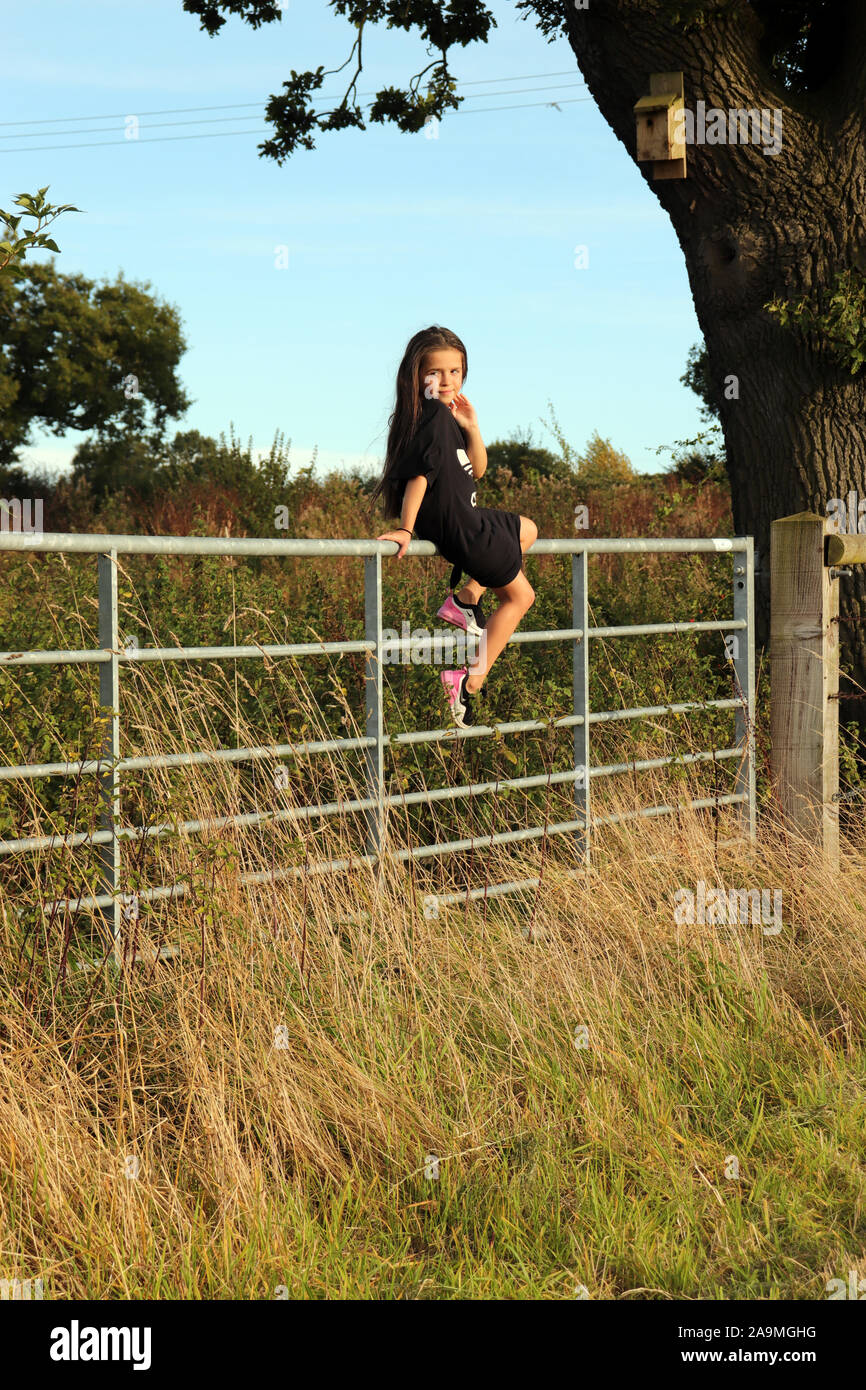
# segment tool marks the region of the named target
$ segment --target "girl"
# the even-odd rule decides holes
[[[396,541],[398,559],[404,556],[413,534],[432,542],[453,566],[447,597],[436,616],[482,641],[473,666],[441,672],[454,723],[464,728],[474,723],[473,698],[536,596],[522,569],[523,555],[538,537],[534,522],[513,512],[477,507],[474,483],[484,475],[488,460],[474,408],[460,390],[467,374],[467,353],[462,341],[449,330],[434,325],[416,334],[409,342],[397,373],[396,407],[390,418],[384,473],[374,491],[388,517],[400,514],[400,527],[383,533],[376,539]],[[485,589],[492,588],[500,604],[486,621],[479,603]],[[465,571],[469,581],[456,593],[457,582]]]

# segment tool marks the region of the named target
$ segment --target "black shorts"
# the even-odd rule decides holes
[[[476,508],[482,526],[472,540],[458,550],[450,546],[446,556],[455,568],[452,573],[451,588],[457,588],[459,574],[464,573],[486,588],[496,589],[504,587],[515,579],[522,568],[523,556],[520,544],[520,514],[489,508]]]

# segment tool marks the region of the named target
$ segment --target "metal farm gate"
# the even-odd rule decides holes
[[[392,657],[407,644],[384,641],[382,625],[382,559],[394,553],[395,543],[370,540],[286,540],[75,534],[2,531],[0,550],[96,554],[97,560],[99,647],[93,650],[1,652],[0,663],[7,669],[39,664],[92,663],[99,666],[99,701],[105,713],[106,734],[100,759],[0,767],[0,779],[93,775],[99,779],[103,808],[100,830],[1,841],[0,856],[85,844],[98,844],[102,870],[101,893],[45,903],[44,910],[99,911],[117,942],[128,903],[183,896],[189,886],[182,883],[123,892],[119,843],[181,830],[191,834],[225,825],[311,819],[354,811],[366,817],[365,852],[352,859],[239,875],[242,883],[263,882],[290,875],[340,872],[354,865],[375,865],[382,854],[384,821],[389,807],[493,793],[499,789],[574,783],[575,816],[564,822],[391,851],[397,861],[418,860],[488,845],[524,842],[547,835],[574,834],[588,857],[592,827],[636,815],[650,817],[674,812],[674,806],[652,806],[621,816],[591,816],[591,781],[603,776],[662,767],[672,762],[738,759],[734,792],[683,804],[697,808],[740,803],[746,834],[755,835],[754,703],[755,699],[753,539],[538,539],[531,554],[571,555],[572,627],[557,630],[517,632],[511,643],[570,642],[573,654],[573,712],[553,723],[574,729],[573,767],[563,772],[385,796],[384,751],[389,745],[438,742],[547,728],[547,720],[528,720],[460,730],[454,728],[387,734],[383,719],[383,654]],[[122,554],[260,556],[295,558],[364,557],[364,640],[256,646],[121,648],[118,621],[118,556]],[[364,737],[123,758],[120,749],[120,673],[125,663],[280,657],[351,653],[366,653]],[[126,771],[362,750],[366,751],[366,796],[357,800],[162,826],[124,826],[120,806],[121,779]],[[617,710],[590,710],[588,688],[589,646],[592,639],[710,631],[741,634],[729,647],[737,697]],[[588,615],[587,562],[589,555],[727,553],[732,557],[732,617],[726,621],[678,622],[591,628]],[[594,723],[655,717],[701,709],[735,709],[735,740],[731,748],[628,763],[592,766],[590,732]],[[538,883],[532,879],[428,899],[434,912],[439,903],[524,889]],[[430,542],[412,541],[408,556],[437,554]]]

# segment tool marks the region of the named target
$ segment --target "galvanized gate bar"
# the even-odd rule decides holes
[[[347,641],[233,646],[229,645],[193,647],[174,646],[165,648],[145,647],[111,653],[97,649],[60,652],[0,652],[0,665],[14,666],[79,664],[117,661],[134,664],[145,662],[176,660],[214,660],[228,658],[290,657],[354,653],[370,650],[370,643],[363,640]]]
[[[698,710],[723,709],[736,709],[742,707],[742,699],[717,699],[700,702],[686,702],[644,707],[636,707],[618,711],[592,711],[589,716],[589,723],[609,722],[659,716],[668,713],[680,714]]]
[[[371,643],[365,640],[264,645],[153,648],[143,647],[130,651],[107,652],[99,649],[62,652],[0,652],[0,665],[19,667],[39,665],[92,664],[119,662],[136,664],[175,660],[256,659],[265,656],[274,658],[357,653],[371,651]],[[744,629],[745,621],[699,622],[636,625],[613,628],[589,629],[589,636],[602,638],[685,632]],[[571,629],[537,630],[514,634],[509,642],[516,644],[560,640],[580,640],[584,629]],[[427,639],[408,639],[383,640],[381,653],[392,661],[396,656],[412,654]],[[459,639],[455,637],[448,639],[456,644]]]
[[[300,821],[373,810],[380,804],[374,797],[261,812],[256,812],[140,827],[118,827],[114,833],[118,840],[137,841],[180,833],[187,834],[202,833],[232,826],[248,828],[254,825]],[[400,792],[384,797],[383,805],[387,808],[430,803],[498,792],[506,789],[523,790],[578,781],[582,769],[578,767],[550,774],[545,773],[413,792]],[[594,778],[708,761],[720,761],[741,757],[741,747],[727,749],[638,760],[589,768],[589,775]],[[72,847],[85,843],[107,843],[114,838],[110,830],[91,832],[76,832],[71,835],[32,837],[17,841],[4,841],[0,847],[6,852]]]
[[[582,716],[571,715],[552,720],[537,720],[515,721],[490,725],[478,725],[463,729],[455,727],[431,731],[407,732],[385,737],[386,744],[409,744],[456,741],[480,737],[488,737],[495,734],[533,732],[549,728],[567,728],[582,721]]]
[[[367,653],[365,664],[365,734],[370,742],[366,750],[367,784],[368,795],[375,805],[367,813],[366,850],[373,855],[381,851],[384,828],[383,705],[382,633],[381,553],[364,558],[365,637],[371,648]]]
[[[741,703],[735,714],[735,741],[741,749],[743,758],[737,777],[737,790],[747,794],[744,818],[746,832],[753,841],[756,837],[756,769],[755,746],[755,672],[754,649],[755,604],[754,583],[755,579],[754,542],[750,537],[745,553],[734,556],[733,595],[734,616],[741,621],[750,636],[744,641],[733,640],[733,665],[737,690]]]
[[[148,755],[119,759],[117,772],[258,759],[280,756],[309,756],[321,753],[356,751],[372,746],[374,739],[351,738],[249,748],[209,750],[192,753]],[[540,731],[548,727],[565,728],[580,724],[584,716],[569,715],[552,721],[540,720],[507,722],[461,729],[454,728],[383,736],[383,746],[456,740],[502,734]],[[733,699],[632,708],[624,710],[591,712],[589,723],[640,718],[707,709],[742,709],[743,700]],[[105,760],[96,760],[0,767],[0,780],[58,775],[71,776],[98,774],[105,765]],[[19,842],[3,841],[0,845],[0,855],[9,846]]]
[[[212,537],[142,536],[115,534],[28,532],[0,532],[0,550],[90,553],[200,555],[267,556],[278,558],[303,558],[393,556],[399,546],[396,542],[361,539],[287,539]],[[727,553],[747,550],[749,537],[731,538],[587,538],[537,539],[532,548],[532,554],[642,554]],[[413,540],[407,548],[407,554],[435,556],[439,553],[432,542]]]
[[[721,805],[733,805],[743,803],[747,800],[745,793],[735,793],[715,797],[694,799],[683,803],[679,806],[664,805],[628,812],[612,814],[595,818],[593,824],[601,825],[614,824],[635,819],[654,817],[659,815],[674,814],[683,809],[713,809]]]
[[[590,857],[590,818],[589,681],[589,668],[588,633],[589,627],[587,555],[585,551],[572,556],[572,624],[585,635],[573,643],[572,666],[574,712],[579,719],[574,731],[574,771],[583,773],[583,778],[575,786],[575,806],[582,823],[576,835],[578,849],[587,865]]]
[[[645,635],[660,635],[670,633],[686,633],[743,629],[747,624],[743,621],[718,621],[696,622],[681,622],[605,627],[589,629],[589,637],[594,638],[609,638]]]
[[[99,666],[99,703],[104,724],[101,753],[110,765],[99,776],[101,810],[99,817],[103,835],[108,834],[107,842],[100,843],[98,858],[102,867],[101,886],[104,892],[114,896],[111,906],[103,910],[103,918],[117,952],[121,927],[120,880],[120,847],[116,832],[120,819],[120,783],[117,765],[120,754],[120,710],[118,650],[119,646],[117,590],[118,584],[116,550],[98,554],[98,639],[102,647],[111,650],[111,660]]]
[[[242,885],[267,884],[293,877],[331,874],[361,868],[376,868],[387,858],[404,863],[408,861],[505,844],[528,841],[545,835],[574,833],[582,828],[583,821],[572,820],[558,823],[433,845],[402,849],[387,856],[368,854],[343,859],[319,861],[303,865],[241,874],[237,881]],[[593,825],[613,824],[633,819],[678,813],[687,809],[712,809],[718,806],[745,803],[745,793],[687,800],[679,805],[662,805],[619,814],[593,818]],[[101,907],[112,902],[111,896],[70,898],[44,904],[46,910],[69,907],[73,910],[88,910]],[[189,890],[189,884],[182,884],[142,890],[136,895],[140,902],[185,895]],[[508,892],[511,885],[490,885],[488,891]]]
[[[283,756],[305,757],[324,753],[360,750],[372,744],[373,740],[364,737],[332,740],[310,741],[298,744],[264,745],[248,748],[208,750],[190,753],[146,755],[120,759],[116,767],[119,772],[198,765],[223,762],[252,761]],[[70,776],[97,774],[103,769],[103,761],[98,759],[58,763],[31,764],[20,767],[0,767],[0,780],[57,775]]]

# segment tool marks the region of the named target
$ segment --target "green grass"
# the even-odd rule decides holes
[[[5,1277],[44,1277],[47,1298],[573,1298],[582,1286],[594,1299],[822,1298],[827,1280],[864,1267],[866,928],[863,857],[848,846],[843,873],[835,884],[807,850],[777,839],[717,853],[707,824],[683,815],[678,826],[638,826],[606,837],[589,872],[572,875],[566,852],[503,857],[490,878],[543,871],[543,891],[423,916],[404,873],[392,869],[378,885],[368,874],[244,891],[227,867],[197,903],[174,908],[172,936],[183,948],[173,963],[57,977],[58,949],[49,939],[29,972],[7,912],[2,1030],[2,1237]],[[771,938],[758,927],[679,926],[673,919],[673,892],[699,879],[782,887],[784,930]],[[139,925],[155,937],[156,910]]]

